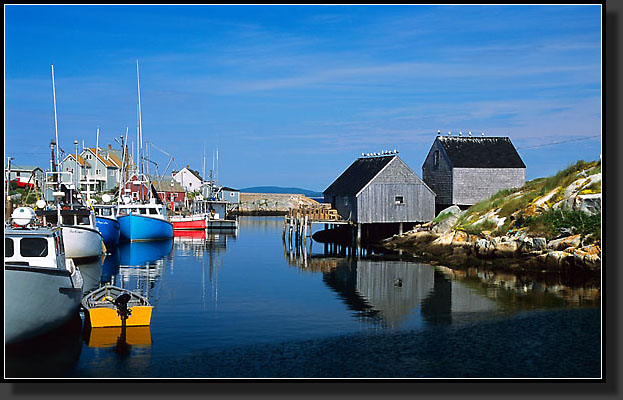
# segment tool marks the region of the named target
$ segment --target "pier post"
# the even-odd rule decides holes
[[[398,234],[401,235],[403,234],[403,222],[400,222],[399,225],[399,230]]]

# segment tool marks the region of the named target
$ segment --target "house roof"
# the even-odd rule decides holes
[[[107,158],[103,157],[103,153],[101,149],[98,150],[96,154],[96,148],[88,148],[89,152],[90,151],[95,155],[97,155],[97,157],[105,166],[110,167],[117,167],[117,165],[109,160]]]
[[[224,186],[223,185],[222,190],[225,190],[235,192],[239,192],[240,190]]]
[[[436,138],[446,153],[451,162],[453,167],[464,168],[526,168],[526,167],[511,141],[508,137],[451,137],[441,136]]]
[[[188,166],[187,166],[178,171],[176,170],[172,170],[171,174],[173,175],[171,176],[175,176],[183,171],[184,169],[188,171],[198,179],[202,182],[203,182],[203,180],[198,171],[192,169]]]
[[[82,156],[78,155],[77,157],[78,161],[79,164],[83,166],[90,166],[90,164],[86,162],[84,158]],[[74,154],[69,154],[65,159],[64,161],[70,158],[73,160],[76,158]]]
[[[149,176],[155,189],[159,192],[172,192],[170,191],[179,192],[184,192],[185,190],[180,184],[169,176]],[[170,184],[173,183],[173,185]]]
[[[359,158],[350,165],[323,193],[334,195],[356,195],[368,183],[387,165],[398,156],[393,155],[391,156],[372,157],[364,158]]]

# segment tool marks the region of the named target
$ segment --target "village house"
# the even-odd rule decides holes
[[[434,218],[435,193],[396,155],[386,155],[357,158],[324,192],[324,203],[330,203],[342,218],[357,224],[398,223],[402,229],[402,223],[410,223],[430,221]]]
[[[45,178],[45,174],[43,170],[39,167],[35,166],[26,166],[14,165],[10,164],[10,173],[9,180],[13,182],[15,180],[17,187],[33,187],[42,188],[42,184]],[[7,167],[5,167],[5,178],[6,176]]]
[[[179,171],[173,171],[172,174],[173,178],[188,192],[200,191],[202,186],[203,180],[197,171],[190,169],[188,165]]]
[[[186,201],[186,193],[183,187],[176,181],[170,177],[156,177],[152,182],[156,191],[162,202],[169,205],[172,203],[177,208],[178,208],[184,205]]]
[[[111,190],[118,186],[121,167],[121,162],[115,157],[110,157],[107,152],[102,151],[102,149],[89,148],[85,148],[80,155],[87,163],[85,174],[80,180],[81,188],[85,193],[91,195]]]
[[[422,176],[424,181],[435,193],[436,213],[451,205],[457,205],[464,209],[491,196],[502,189],[518,188],[524,186],[526,167],[511,141],[508,137],[460,136],[437,136],[431,147],[422,167]]]
[[[76,156],[75,154],[68,154],[61,162],[59,165],[59,170],[64,173],[61,176],[61,181],[71,185],[75,185],[81,181],[85,177],[87,173],[87,168],[90,168],[92,166],[80,155]]]

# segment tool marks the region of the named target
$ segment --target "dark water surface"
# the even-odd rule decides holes
[[[600,288],[594,284],[570,285],[566,279],[551,277],[518,276],[492,271],[467,270],[459,271],[415,262],[407,257],[370,254],[360,258],[349,257],[316,242],[295,250],[283,245],[281,238],[283,219],[268,217],[242,217],[238,232],[218,233],[191,232],[168,241],[123,245],[100,262],[81,266],[85,281],[85,290],[93,290],[105,281],[148,295],[154,306],[151,327],[128,328],[123,338],[120,328],[83,328],[80,316],[58,330],[30,342],[7,349],[5,377],[133,378],[172,377],[176,378],[245,377],[407,377],[411,378],[494,377],[600,378],[601,372],[601,329]]]

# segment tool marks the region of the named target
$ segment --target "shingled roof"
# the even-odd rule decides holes
[[[348,167],[323,193],[331,195],[355,195],[369,183],[377,174],[397,156],[387,156],[363,158],[359,158]]]
[[[449,158],[453,167],[462,168],[527,168],[512,143],[508,137],[448,137],[442,136],[436,138],[439,142]]]

